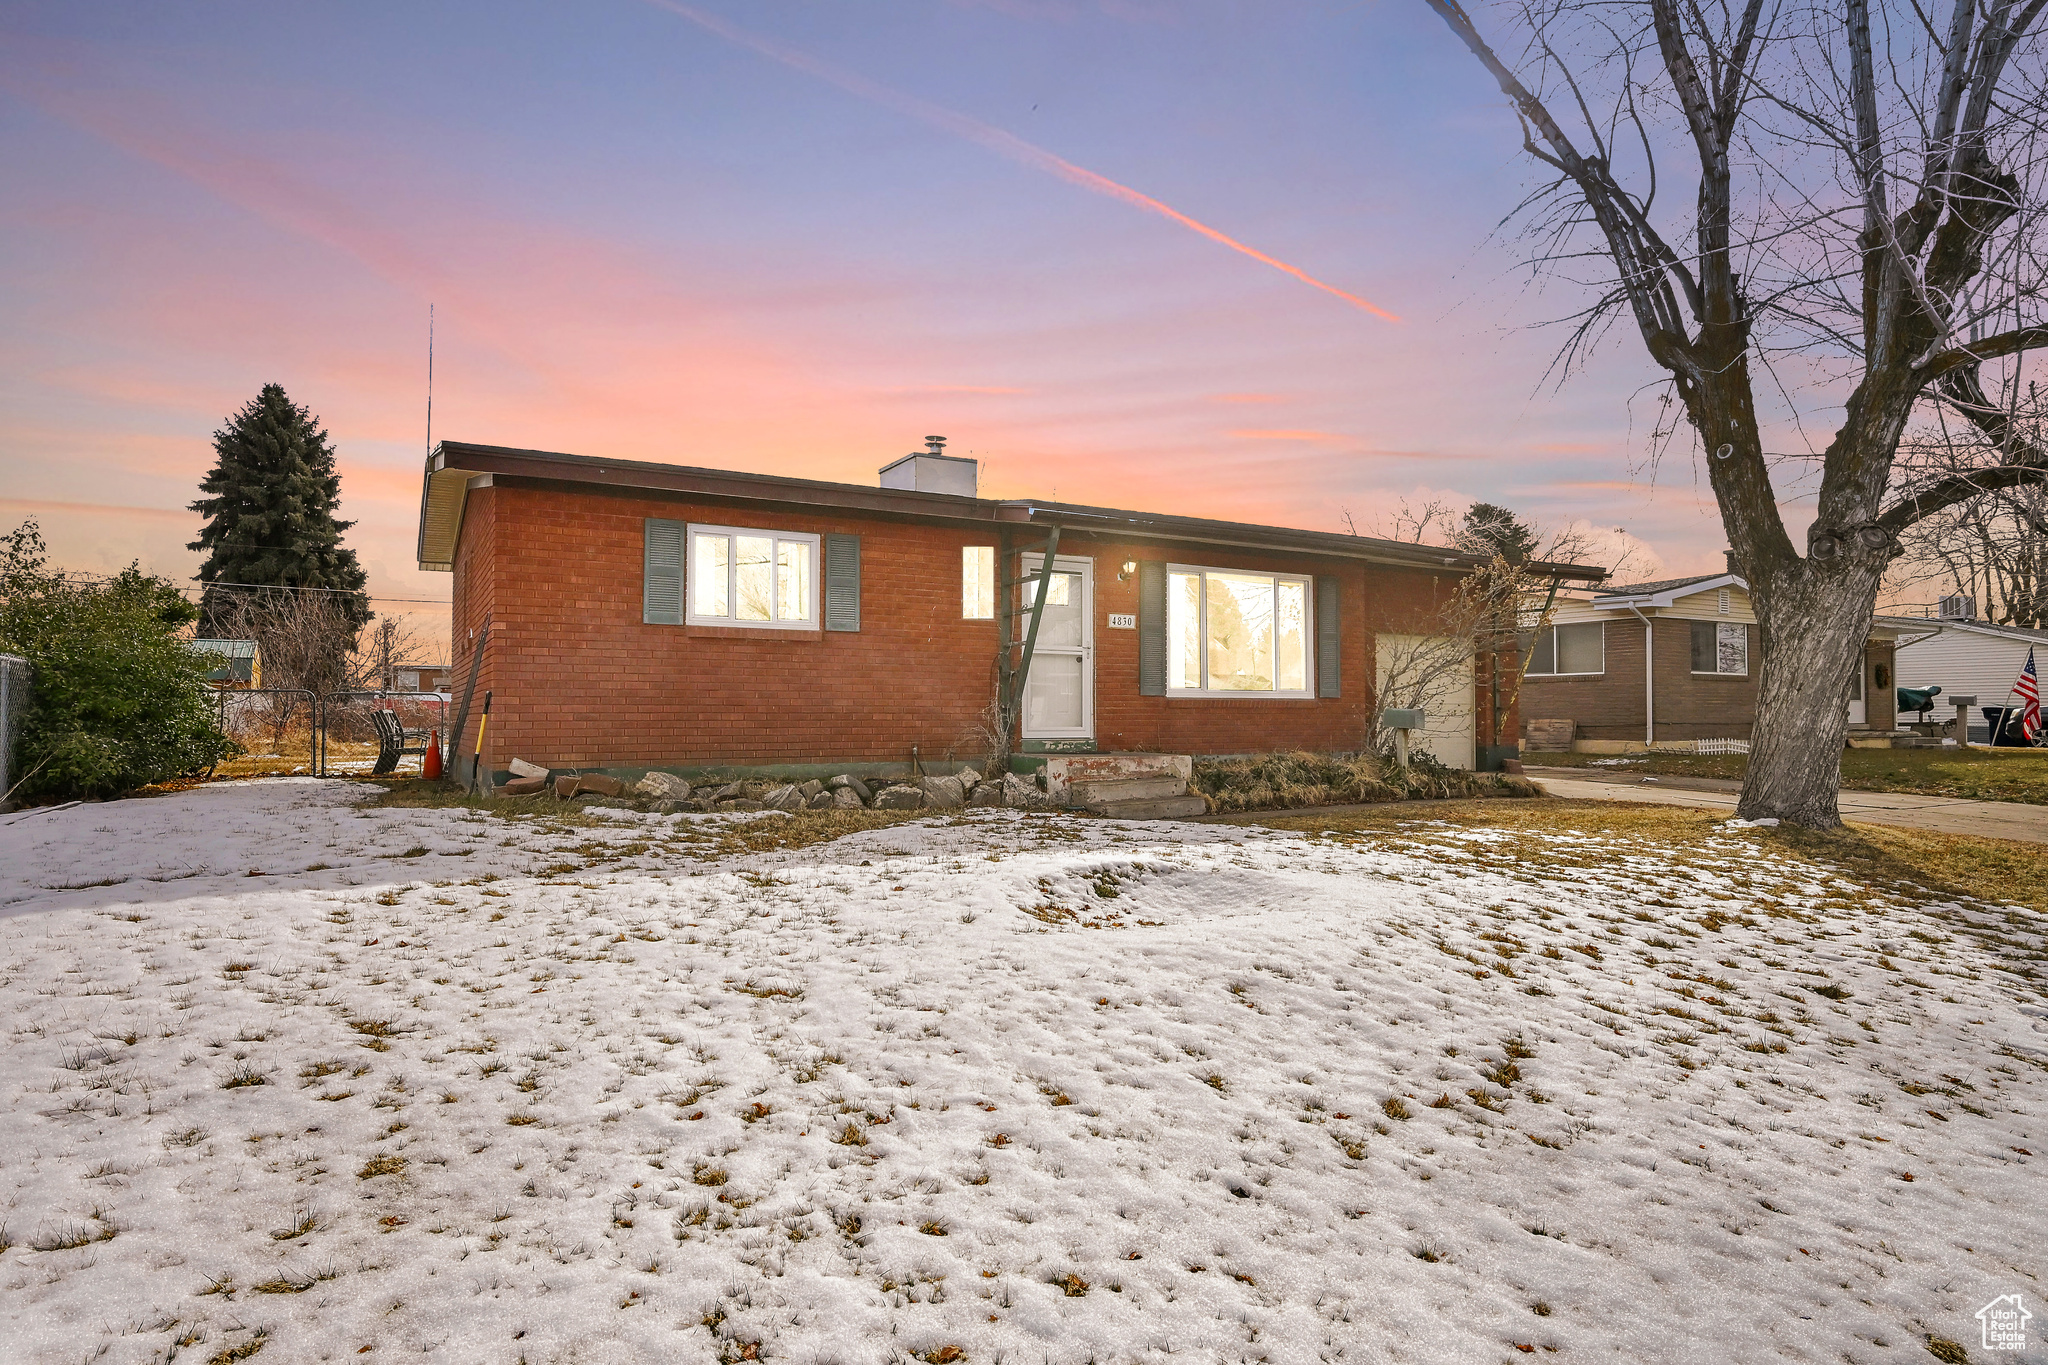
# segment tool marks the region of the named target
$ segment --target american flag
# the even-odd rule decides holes
[[[2020,700],[2020,723],[2023,736],[2031,742],[2039,738],[2042,730],[2042,720],[2039,681],[2035,663],[2034,651],[2030,648],[2026,663],[2012,690]]]

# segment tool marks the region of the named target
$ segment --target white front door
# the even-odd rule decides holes
[[[1852,725],[1864,725],[1866,721],[1866,705],[1863,673],[1866,662],[1860,658],[1852,678],[1852,685],[1848,707],[1848,722]]]
[[[1023,695],[1022,736],[1028,739],[1092,739],[1093,733],[1092,606],[1092,558],[1056,556]],[[1032,608],[1037,599],[1043,554],[1021,556],[1015,635],[1020,645],[1029,633]]]

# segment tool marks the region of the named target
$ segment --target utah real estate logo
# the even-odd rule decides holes
[[[2033,1314],[2023,1307],[2019,1292],[1996,1298],[1975,1314],[1982,1324],[1982,1347],[1988,1351],[2019,1351],[2026,1349],[2027,1325]]]

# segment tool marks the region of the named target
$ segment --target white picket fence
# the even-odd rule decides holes
[[[1751,744],[1749,740],[1730,738],[1658,742],[1650,746],[1655,752],[1683,753],[1707,756],[1739,754],[1745,755],[1751,752]]]

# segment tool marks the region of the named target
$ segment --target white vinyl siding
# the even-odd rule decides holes
[[[1895,681],[1901,687],[1922,688],[1938,685],[1945,690],[1936,700],[1932,715],[1944,719],[1953,714],[1950,695],[1975,695],[1979,705],[2009,705],[2008,694],[2026,660],[2029,648],[2035,649],[2037,668],[2048,667],[2048,640],[2000,636],[1946,628],[1930,638],[1901,644],[1896,654]],[[1982,724],[1981,713],[1972,711],[1972,723]]]
[[[1307,577],[1169,565],[1167,576],[1167,696],[1256,696],[1278,698],[1311,698],[1311,580]]]
[[[688,527],[687,596],[688,624],[773,629],[817,629],[817,578],[819,537],[785,532],[693,524]]]

